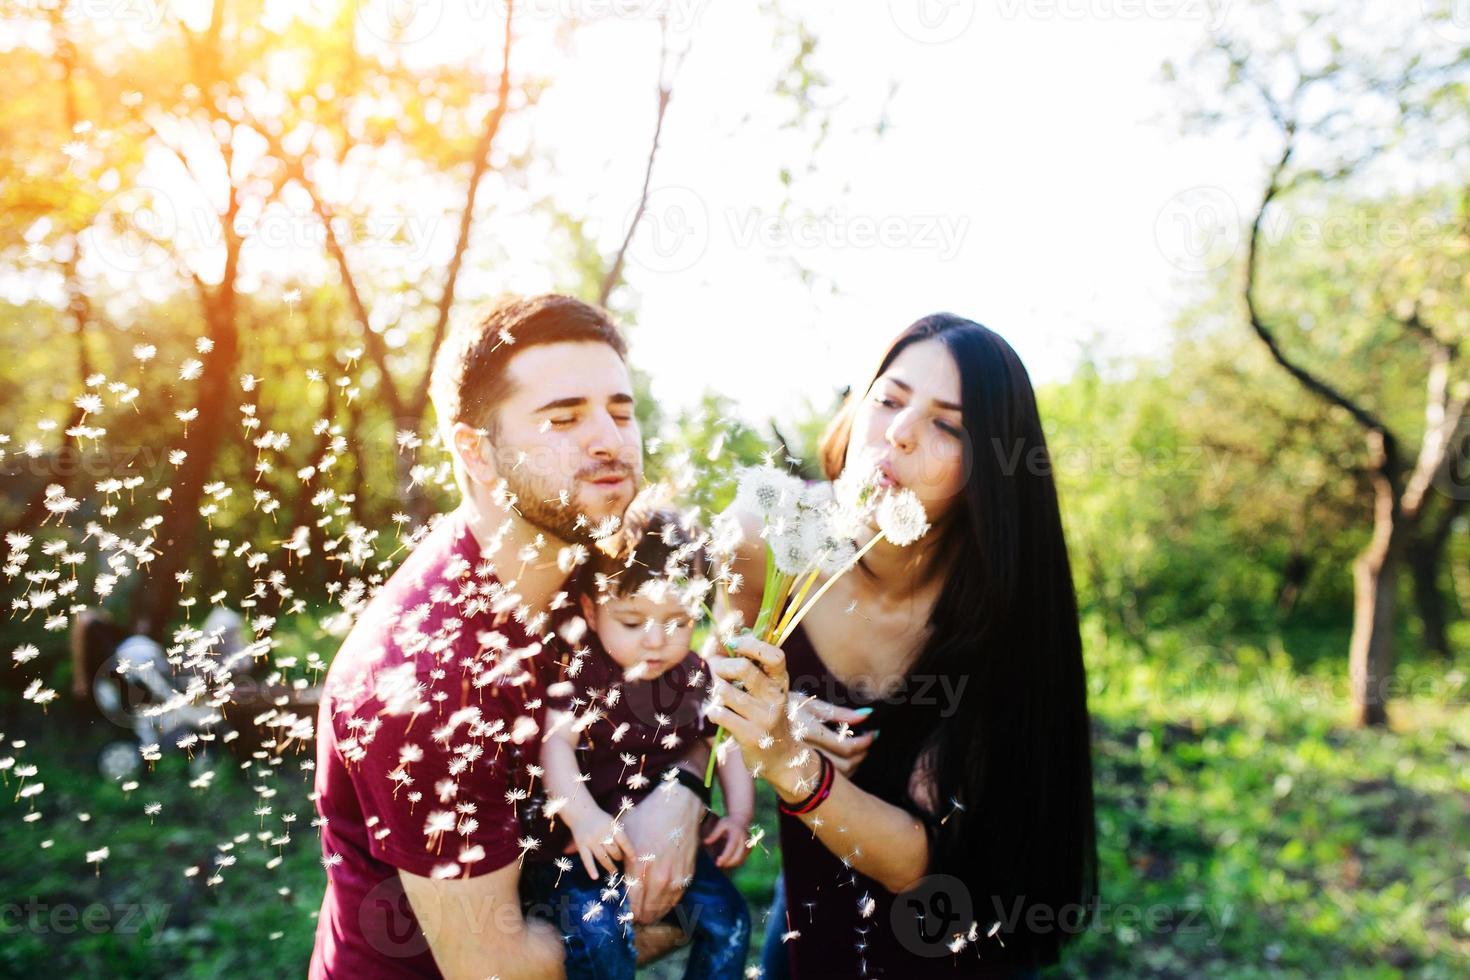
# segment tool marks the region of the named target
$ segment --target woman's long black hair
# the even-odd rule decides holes
[[[937,529],[943,536],[934,555],[947,574],[930,619],[931,635],[909,671],[905,698],[877,706],[869,727],[882,729],[858,775],[858,782],[888,798],[908,800],[908,781],[922,755],[932,758],[937,804],[931,827],[930,873],[953,875],[965,883],[986,958],[1050,961],[1086,926],[1097,899],[1095,824],[1087,695],[1077,603],[1053,475],[1031,381],[1017,354],[1003,338],[982,325],[945,312],[919,319],[893,342],[874,376],[875,381],[907,346],[932,339],[945,345],[960,374],[967,474],[961,500]],[[842,472],[855,407],[869,392],[857,390],[822,439],[822,463],[830,479]],[[999,920],[1004,951],[984,934]]]

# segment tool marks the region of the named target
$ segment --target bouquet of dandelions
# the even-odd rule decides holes
[[[881,540],[905,547],[921,538],[930,528],[923,505],[911,490],[894,491],[878,487],[876,470],[850,466],[835,483],[830,498],[822,485],[807,487],[801,480],[769,464],[743,468],[738,474],[737,498],[762,517],[766,556],[762,602],[752,633],[762,641],[780,647],[832,585]],[[705,785],[711,784],[714,767],[727,732],[720,727],[706,772]],[[874,522],[879,530],[859,548],[854,539]]]

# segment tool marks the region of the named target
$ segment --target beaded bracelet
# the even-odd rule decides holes
[[[812,793],[802,800],[789,806],[783,801],[778,801],[778,808],[781,813],[793,816],[801,816],[814,810],[829,796],[835,777],[835,766],[825,754],[818,753],[821,763],[821,770],[817,787]]]

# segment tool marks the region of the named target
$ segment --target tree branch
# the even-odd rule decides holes
[[[1350,398],[1328,382],[1288,357],[1262,316],[1257,295],[1262,232],[1265,214],[1283,188],[1282,179],[1295,149],[1292,130],[1288,124],[1286,143],[1281,156],[1273,168],[1265,192],[1251,224],[1248,246],[1244,297],[1251,327],[1279,365],[1310,391],[1329,403],[1342,408],[1367,432],[1381,435],[1383,442],[1381,453],[1384,464],[1394,471],[1398,468],[1397,450],[1398,442],[1386,424],[1371,411]]]
[[[673,80],[689,50],[688,46],[680,53],[671,72],[666,73],[669,51],[666,20],[660,19],[661,36],[657,94],[657,107],[654,131],[648,154],[638,203],[621,244],[601,284],[598,297],[598,305],[605,307],[612,292],[621,281],[626,257],[638,225],[646,211],[650,190],[651,180],[667,110],[671,98]]]
[[[502,69],[499,79],[497,103],[489,114],[475,147],[464,207],[461,214],[456,245],[447,270],[444,286],[439,299],[429,347],[429,367],[416,390],[410,407],[412,421],[421,419],[427,405],[433,360],[446,332],[455,297],[458,279],[468,247],[474,218],[477,191],[489,167],[489,158],[494,141],[507,110],[510,92],[510,65],[511,61],[513,0],[507,0],[502,52]]]

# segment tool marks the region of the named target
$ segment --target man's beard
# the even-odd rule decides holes
[[[636,492],[637,474],[632,467],[619,463],[610,463],[579,472],[567,491],[569,504],[563,506],[559,497],[563,488],[554,485],[551,480],[532,473],[513,469],[502,474],[507,488],[516,498],[516,510],[525,521],[541,531],[568,543],[592,544],[594,532],[606,516],[587,515],[578,527],[577,492],[585,482],[613,475],[626,476]]]

